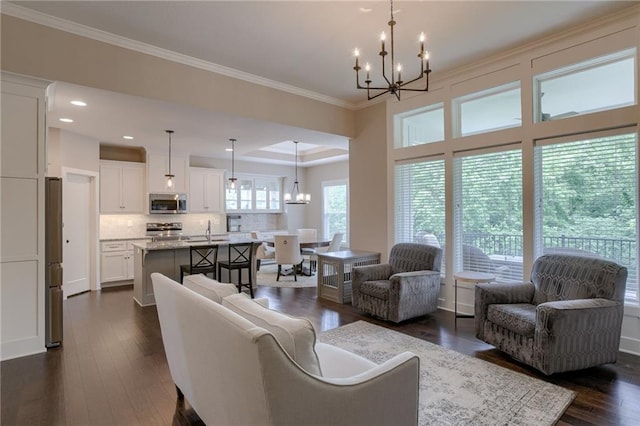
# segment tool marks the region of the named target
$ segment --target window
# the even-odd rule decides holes
[[[433,160],[422,162],[396,165],[395,170],[395,242],[415,242],[438,246],[444,245],[445,241],[445,171],[444,160]],[[441,271],[444,275],[444,261]]]
[[[237,176],[238,181],[235,189],[226,188],[226,207],[227,211],[246,211],[269,212],[278,212],[282,211],[282,178],[277,177],[240,175],[242,176]]]
[[[537,255],[547,252],[558,252],[577,253],[607,258],[628,268],[626,299],[638,300],[637,248],[636,244],[638,225],[637,201],[638,169],[636,153],[637,135],[633,133],[536,146],[536,194],[538,199],[536,248]]]
[[[401,130],[401,135],[396,140],[396,147],[407,147],[430,143],[444,140],[444,113],[443,104],[439,103],[428,107],[415,110],[405,114],[396,115],[396,128]]]
[[[522,124],[520,82],[515,82],[509,84],[478,92],[458,98],[453,100],[454,110],[458,118],[458,125],[453,134],[460,136],[465,136],[519,126]]]
[[[258,210],[280,210],[280,183],[272,178],[256,178],[254,181],[255,188],[256,204],[255,208]]]
[[[523,264],[522,191],[522,169],[521,150],[507,151],[454,158],[455,234],[455,259],[456,271],[464,270],[490,273],[496,275],[496,282],[521,281],[523,277]]]
[[[323,222],[323,237],[327,239],[331,239],[335,233],[340,232],[344,234],[343,243],[348,244],[348,219],[349,215],[348,210],[348,183],[344,180],[334,181],[322,182],[322,200]]]
[[[537,89],[538,106],[535,119],[536,122],[561,119],[587,113],[606,110],[635,104],[635,49],[632,49],[585,62],[534,77],[534,85]]]

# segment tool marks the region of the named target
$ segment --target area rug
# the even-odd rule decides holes
[[[442,347],[404,334],[362,321],[358,321],[335,329],[320,333],[318,337],[319,341],[332,344],[358,354],[377,363],[382,363],[398,353],[409,350],[420,357],[420,368],[419,425],[554,425],[576,396],[575,392]]]
[[[297,281],[294,281],[293,275],[289,276],[281,276],[280,281],[276,281],[277,273],[277,264],[267,264],[261,266],[259,271],[257,271],[257,285],[286,288],[288,287],[293,288],[312,287],[316,287],[317,283],[317,275],[307,276],[297,276]]]

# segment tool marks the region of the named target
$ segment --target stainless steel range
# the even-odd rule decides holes
[[[152,238],[152,242],[165,241],[172,241],[187,240],[190,238],[182,235],[182,222],[177,222],[155,223],[146,223],[146,235]]]

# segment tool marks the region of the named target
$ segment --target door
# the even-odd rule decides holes
[[[91,225],[91,177],[83,175],[68,173],[66,177],[65,189],[63,193],[64,201],[63,215],[64,219],[64,226],[63,230],[64,238],[64,293],[65,298],[75,294],[90,290],[90,242],[89,233]]]

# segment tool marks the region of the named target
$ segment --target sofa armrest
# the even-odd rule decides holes
[[[391,275],[391,266],[388,264],[376,264],[374,265],[369,265],[354,267],[352,271],[352,280],[360,282],[380,280],[387,280]]]
[[[559,371],[565,371],[567,365],[572,365],[572,370],[584,368],[591,365],[594,358],[598,359],[600,363],[614,362],[617,358],[620,340],[622,322],[624,314],[624,303],[602,298],[582,299],[548,302],[539,304],[536,309],[536,324],[534,342],[534,352],[541,354],[538,368],[547,375]]]
[[[365,372],[378,365],[375,363],[358,355],[333,345],[319,342],[315,346],[316,352],[323,378],[341,378],[354,376]]]
[[[487,317],[488,305],[495,304],[530,303],[533,299],[535,288],[532,283],[485,283],[475,285],[475,308],[474,306],[476,337],[484,341],[484,323]]]
[[[390,304],[395,305],[400,304],[403,299],[410,298],[425,291],[431,291],[440,292],[440,272],[424,270],[425,271],[416,271],[397,273],[390,277]]]
[[[370,265],[354,267],[351,274],[352,282],[352,304],[355,308],[359,308],[359,298],[360,300],[359,291],[360,285],[364,282],[368,281],[383,280],[387,280],[392,272],[391,264],[376,264],[374,265]]]
[[[330,391],[318,392],[308,402],[288,400],[291,406],[304,407],[304,412],[295,424],[308,424],[309,419],[317,419],[317,423],[336,425],[417,425],[418,418],[420,373],[419,368],[420,360],[416,355],[409,352],[403,352],[381,364],[359,374],[348,378],[319,378],[323,385],[332,387]],[[295,398],[304,396],[297,392]]]

